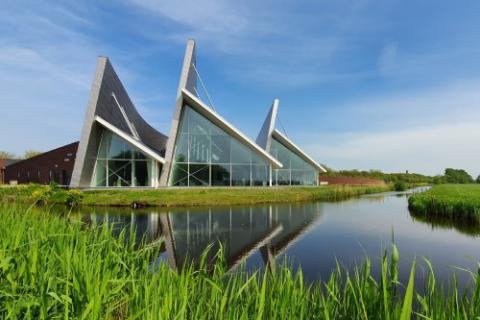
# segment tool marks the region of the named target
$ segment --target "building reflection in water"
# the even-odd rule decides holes
[[[88,213],[83,212],[82,220],[87,223],[99,224],[104,223],[113,224],[114,233],[118,235],[124,229],[128,231],[131,227],[136,230],[136,241],[139,245],[143,239],[150,245],[158,245],[173,269],[177,270],[186,263],[192,262],[197,263],[207,247],[212,246],[207,255],[207,262],[213,263],[222,243],[228,269],[232,269],[258,250],[265,264],[271,268],[275,267],[275,258],[282,253],[322,217],[322,205],[318,203],[298,205],[239,206],[227,208],[199,208],[178,210],[162,209],[149,209],[137,210],[113,208],[93,209]]]

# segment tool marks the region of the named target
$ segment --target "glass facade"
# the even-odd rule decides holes
[[[280,161],[283,165],[282,169],[274,170],[272,180],[273,185],[317,185],[318,177],[318,172],[315,168],[274,138],[272,138],[271,153],[276,159]]]
[[[261,158],[252,150],[244,145],[213,123],[186,104],[183,109],[179,126],[174,154],[172,173],[170,179],[170,185],[175,186],[269,186],[269,180],[270,164],[265,160]]]
[[[148,158],[141,152],[126,142],[121,138],[108,130],[104,130],[102,134],[100,145],[96,162],[94,176],[92,182],[92,186],[120,187],[133,186],[152,186],[152,169],[155,162]]]

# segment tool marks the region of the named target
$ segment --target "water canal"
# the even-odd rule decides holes
[[[426,265],[423,261],[424,256],[432,262],[437,277],[451,282],[451,276],[454,271],[462,288],[468,282],[471,276],[460,268],[476,271],[480,256],[479,247],[480,229],[476,227],[450,224],[446,221],[426,221],[409,214],[407,199],[410,191],[402,193],[387,193],[365,196],[340,202],[327,203],[321,202],[252,206],[185,208],[173,209],[82,208],[76,217],[89,224],[101,224],[107,222],[115,225],[115,232],[134,226],[137,231],[136,238],[140,242],[143,236],[150,245],[158,245],[162,252],[160,259],[168,262],[172,268],[179,269],[189,258],[198,259],[207,246],[212,245],[211,254],[212,260],[219,243],[223,243],[228,266],[232,270],[244,261],[248,269],[264,268],[267,262],[282,262],[285,258],[296,268],[301,265],[306,281],[312,281],[328,278],[337,263],[351,270],[354,266],[362,263],[367,256],[371,259],[372,273],[378,276],[381,257],[385,249],[389,249],[393,238],[400,252],[399,276],[401,282],[406,283],[412,261],[416,258],[418,264],[417,277],[420,281],[426,273]]]

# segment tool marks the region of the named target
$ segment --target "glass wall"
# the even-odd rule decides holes
[[[100,145],[96,162],[95,171],[92,183],[93,186],[109,186],[114,187],[137,186],[152,186],[152,169],[153,161],[149,159],[141,152],[126,142],[121,138],[108,130],[104,130],[102,134]]]
[[[270,153],[283,164],[282,169],[274,170],[273,177],[272,177],[274,185],[317,185],[318,177],[318,171],[312,166],[277,140],[273,138]]]
[[[170,185],[175,186],[268,186],[270,165],[267,161],[261,158],[252,150],[241,143],[187,105],[185,105],[182,112],[176,144]]]

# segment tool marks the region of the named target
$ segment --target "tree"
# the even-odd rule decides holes
[[[459,169],[447,168],[446,170],[445,168],[445,172],[444,176],[447,183],[456,183],[460,184],[473,183],[474,181],[472,177],[464,170],[463,169]]]
[[[15,154],[5,151],[0,151],[0,159],[13,159],[17,158]]]
[[[480,175],[479,175],[476,180],[476,183],[479,184],[480,182]]]
[[[335,171],[334,169],[330,167],[325,164],[321,164],[324,169],[328,172],[335,172]]]
[[[44,152],[32,150],[27,150],[26,152],[25,150],[24,157],[22,158],[27,159],[28,159],[43,153]]]

